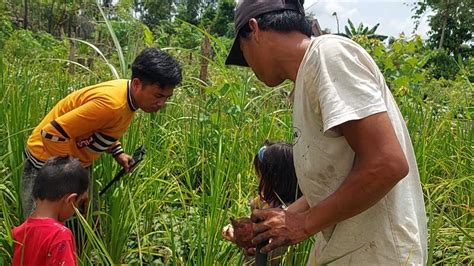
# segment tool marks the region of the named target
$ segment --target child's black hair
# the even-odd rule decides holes
[[[262,199],[272,206],[291,203],[301,196],[302,194],[299,188],[293,161],[293,148],[291,144],[284,142],[271,142],[267,140],[264,144],[264,146],[254,158],[254,166],[257,174],[260,178],[259,189],[259,194]]]
[[[33,198],[43,200],[55,201],[59,200],[66,195],[72,193],[76,193],[80,195],[87,191],[89,184],[89,171],[81,165],[78,159],[68,156],[57,156],[49,159],[39,171],[37,176],[35,179],[33,189]]]

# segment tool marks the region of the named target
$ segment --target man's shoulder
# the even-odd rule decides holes
[[[114,110],[122,107],[126,102],[126,97],[128,85],[128,80],[124,79],[119,79],[117,80],[112,80],[100,83],[86,87],[76,92],[78,94],[70,100],[83,103],[91,101],[95,101],[100,104],[103,108]]]
[[[322,52],[327,51],[342,50],[340,49],[349,50],[364,50],[361,46],[352,40],[346,37],[338,35],[331,34],[327,34],[325,35],[319,36],[313,39],[313,47],[322,51]]]
[[[360,53],[355,50],[362,49],[359,45],[353,41],[345,37],[331,34],[327,34],[316,37],[313,37],[304,58],[304,68],[309,68],[311,69],[316,66],[321,66],[321,61],[327,61],[332,62],[336,60],[350,58],[352,53]]]
[[[111,80],[107,81],[97,84],[97,86],[108,87],[114,87],[123,88],[127,87],[128,80],[126,79],[114,79],[116,80]]]
[[[324,35],[323,35],[313,38],[314,41],[319,44],[338,43],[353,43],[355,42],[346,37],[340,35],[332,34],[326,34]]]
[[[100,83],[84,88],[84,89],[89,91],[92,93],[99,95],[113,97],[117,96],[119,93],[116,92],[121,91],[126,91],[128,84],[128,80],[124,79],[119,79],[117,80],[112,80]]]

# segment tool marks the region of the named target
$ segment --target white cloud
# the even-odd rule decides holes
[[[330,3],[325,2],[323,3],[321,3],[322,9],[326,11],[328,13],[337,12],[341,12],[344,8],[339,3],[335,2],[328,2]]]
[[[413,22],[408,18],[404,19],[390,19],[385,27],[386,28],[390,29],[390,35],[392,35],[396,36],[402,32],[406,35],[410,35],[412,33],[413,29]]]
[[[380,34],[396,36],[403,32],[407,35],[411,35],[413,31],[415,22],[412,18],[413,12],[411,9],[415,0],[343,0],[339,1],[335,0],[306,0],[305,5],[307,12],[313,14],[318,20],[322,28],[329,28],[333,32],[337,32],[337,25],[335,17],[331,15],[336,12],[338,16],[340,27],[342,33],[349,18],[355,24],[363,23],[365,25],[371,27],[377,23],[381,23],[377,31]],[[426,15],[421,21],[420,25],[416,33],[422,35],[425,39],[429,28]]]

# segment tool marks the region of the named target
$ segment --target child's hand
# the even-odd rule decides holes
[[[234,229],[231,224],[229,224],[224,227],[223,226],[222,233],[222,237],[227,240],[231,242],[235,243],[234,233]]]

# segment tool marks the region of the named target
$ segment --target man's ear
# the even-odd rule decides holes
[[[138,78],[133,78],[131,82],[133,87],[134,88],[138,89],[142,87],[142,81]]]
[[[249,26],[252,32],[251,34],[255,41],[259,43],[260,31],[258,23],[255,18],[253,18],[249,20]]]
[[[65,196],[65,201],[67,205],[73,204],[76,208],[75,204],[78,198],[78,194],[76,193],[72,193]]]

